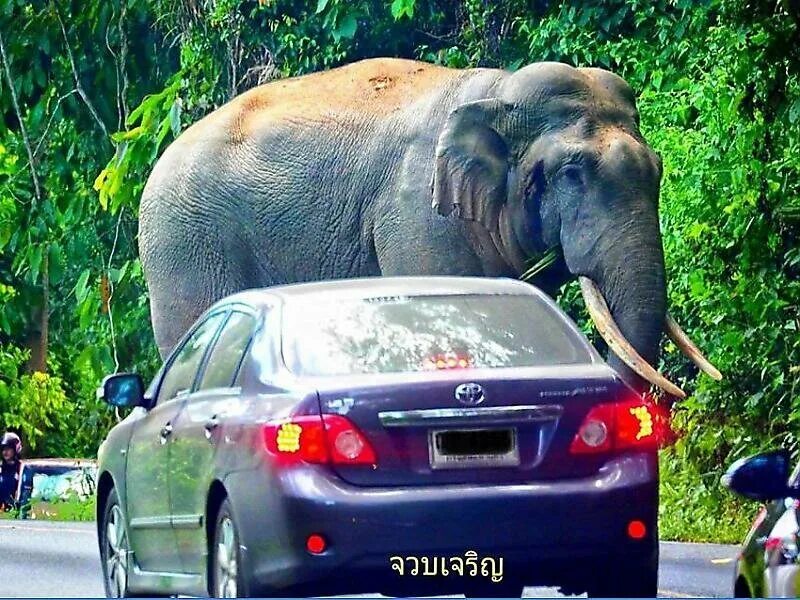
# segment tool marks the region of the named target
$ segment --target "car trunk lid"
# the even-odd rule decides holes
[[[593,405],[613,399],[627,389],[605,365],[587,365],[501,369],[479,369],[353,377],[335,381],[319,388],[320,411],[324,414],[338,414],[346,417],[364,434],[378,455],[375,467],[333,465],[334,470],[345,480],[356,485],[379,486],[496,483],[511,483],[588,475],[599,467],[596,457],[575,457],[570,455],[569,446],[582,420]]]

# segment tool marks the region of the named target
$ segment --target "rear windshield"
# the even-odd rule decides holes
[[[520,295],[447,295],[437,296],[388,297],[346,300],[325,303],[302,300],[286,304],[283,313],[282,334],[284,359],[289,369],[298,375],[321,376],[407,372],[450,369],[522,367],[592,362],[591,356],[579,337],[565,325],[553,309],[534,296]]]

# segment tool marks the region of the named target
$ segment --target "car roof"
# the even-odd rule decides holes
[[[249,290],[232,295],[218,302],[216,306],[239,303],[255,306],[262,305],[276,299],[286,302],[312,299],[316,296],[325,296],[326,300],[369,298],[389,296],[429,296],[478,294],[491,295],[522,295],[543,296],[543,293],[533,286],[518,280],[507,278],[437,276],[414,276],[412,277],[373,277],[324,281],[284,285]]]
[[[92,459],[80,459],[58,458],[37,458],[35,459],[22,459],[22,465],[37,467],[51,466],[84,467],[96,467],[96,461]]]

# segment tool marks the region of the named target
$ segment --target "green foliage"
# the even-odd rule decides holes
[[[0,512],[0,519],[14,519],[23,518],[44,521],[81,521],[85,522],[94,521],[96,517],[96,496],[93,494],[83,498],[77,494],[72,494],[64,498],[48,502],[36,500],[25,506],[6,512]]]
[[[124,206],[136,208],[149,171],[156,159],[168,135],[175,137],[180,133],[182,104],[178,94],[181,86],[180,75],[171,79],[167,86],[160,92],[146,96],[137,108],[128,115],[125,124],[128,129],[114,134],[110,137],[116,146],[115,154],[109,163],[100,173],[94,183],[94,188],[99,194],[99,202],[103,209],[115,213]]]
[[[792,221],[800,194],[800,121],[797,116],[800,59],[797,24],[771,6],[755,5],[743,10],[735,2],[659,2],[587,3],[580,8],[564,3],[548,20],[519,19],[516,30],[532,56],[607,67],[625,77],[638,93],[643,132],[665,161],[661,201],[662,228],[668,272],[670,309],[726,376],[721,383],[699,375],[670,342],[661,368],[694,393],[676,408],[675,425],[684,435],[676,447],[665,452],[662,515],[664,533],[697,539],[738,538],[750,513],[718,488],[721,468],[742,455],[783,443],[798,453],[796,425],[800,415],[800,335],[800,293],[797,221]]]
[[[96,517],[96,496],[92,495],[87,498],[82,498],[76,495],[75,495],[53,502],[46,503],[42,502],[33,502],[29,509],[30,512],[28,518],[39,520],[56,521],[81,521],[85,522],[94,521]]]
[[[416,0],[394,0],[391,4],[391,14],[396,19],[400,19],[404,17],[413,18]]]
[[[26,447],[35,452],[45,446],[47,434],[67,424],[67,416],[72,407],[67,401],[62,382],[59,377],[39,372],[25,373],[22,368],[27,357],[26,353],[14,348],[0,346],[0,418],[5,428],[17,431],[24,440]]]
[[[94,455],[100,433],[112,422],[107,410],[98,406],[93,393],[101,374],[115,369],[115,357],[128,367],[152,373],[154,352],[147,322],[146,296],[135,247],[136,214],[103,211],[91,184],[108,159],[113,142],[107,133],[120,127],[128,115],[128,104],[153,88],[164,88],[151,48],[159,38],[151,26],[151,15],[132,1],[90,2],[0,0],[0,41],[5,59],[0,60],[0,230],[0,343],[4,355],[14,355],[14,375],[5,370],[6,395],[0,418],[0,427],[18,427],[25,436],[27,448],[35,454]],[[31,375],[26,360],[45,351],[48,376]],[[39,410],[33,398],[46,396]],[[49,342],[49,348],[40,344],[42,336]],[[116,317],[116,330],[112,333],[112,317]]]
[[[719,474],[716,469],[703,473],[686,453],[685,442],[680,441],[681,448],[663,453],[660,460],[661,474],[659,517],[659,533],[663,539],[702,542],[740,544],[751,524],[758,507],[752,503],[730,495],[721,495],[719,488]]]

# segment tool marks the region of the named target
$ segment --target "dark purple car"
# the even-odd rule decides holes
[[[657,442],[659,425],[654,406],[622,383],[552,300],[532,286],[512,280],[476,278],[379,278],[293,285],[240,293],[217,303],[201,317],[175,349],[146,392],[138,375],[107,376],[99,393],[113,406],[135,407],[99,448],[98,517],[100,548],[107,592],[114,597],[137,594],[247,595],[418,594],[519,595],[524,585],[551,585],[599,596],[655,596],[657,588]]]

